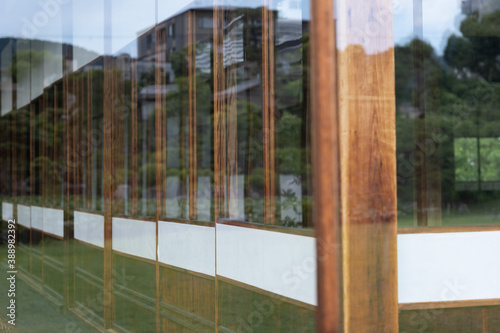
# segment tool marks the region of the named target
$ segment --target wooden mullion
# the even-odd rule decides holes
[[[415,123],[415,132],[416,142],[415,149],[418,154],[423,156],[421,162],[415,166],[414,188],[415,204],[415,221],[417,226],[428,226],[428,221],[427,210],[428,206],[427,191],[427,175],[426,146],[425,142],[426,132],[425,124],[426,120],[425,113],[425,101],[424,64],[423,35],[422,14],[423,16],[422,0],[415,0],[413,3],[413,17],[414,33],[415,37],[420,39],[420,42],[416,41],[413,52],[414,96],[414,106],[420,112]]]
[[[340,220],[339,155],[337,95],[336,57],[335,42],[336,33],[334,21],[333,4],[332,0],[319,0],[311,2],[311,82],[312,124],[313,167],[314,205],[314,215],[318,266],[317,270],[318,292],[318,302],[316,322],[317,332],[342,332],[341,322],[340,253]]]
[[[194,220],[197,218],[197,139],[196,118],[197,114],[196,109],[196,36],[195,11],[189,11],[188,14],[188,67],[189,91],[189,219]]]
[[[265,5],[262,8],[262,63],[263,71],[262,75],[263,117],[263,131],[264,175],[264,220],[265,224],[274,224],[275,216],[275,189],[276,185],[275,174],[275,160],[274,105],[274,75],[273,71],[274,55],[273,21],[272,11],[269,6],[269,0],[264,0]]]
[[[214,6],[214,29],[213,33],[214,65],[214,202],[215,206],[214,213],[216,222],[218,217],[226,216],[225,201],[226,169],[226,122],[224,108],[224,97],[221,95],[224,90],[223,44],[222,38],[224,31],[223,27],[224,13],[224,9],[218,6]]]
[[[213,86],[214,106],[214,210],[215,232],[217,232],[217,223],[218,219],[221,215],[226,216],[225,204],[226,162],[226,156],[225,152],[226,146],[226,142],[224,104],[223,96],[221,94],[224,90],[223,44],[223,39],[224,29],[223,25],[224,19],[224,8],[215,0],[214,0],[213,17],[214,26],[213,27],[213,63],[214,82]],[[219,280],[217,274],[217,250],[215,256],[215,333],[219,332]],[[217,239],[214,247],[217,248]]]
[[[34,198],[36,186],[35,181],[36,177],[35,170],[35,123],[36,125],[35,118],[34,104],[33,100],[30,104],[30,162],[29,160],[30,166],[30,205],[34,205]],[[30,265],[30,269],[29,271],[31,275],[33,273],[32,266],[33,259],[31,253],[33,245],[33,228],[29,228],[30,242],[29,246],[30,248],[30,259],[29,257]]]
[[[73,95],[75,98],[74,107],[71,111],[70,118],[71,116],[72,131],[73,135],[72,137],[71,166],[73,174],[73,180],[72,185],[73,189],[72,193],[73,197],[73,203],[72,210],[78,206],[78,194],[76,189],[78,182],[78,175],[77,158],[78,144],[77,140],[78,136],[78,120],[79,98],[79,94],[77,73],[73,73],[72,77]]]
[[[87,159],[87,182],[86,186],[87,192],[86,194],[87,198],[87,203],[86,208],[90,210],[92,206],[92,133],[92,84],[92,70],[87,71],[87,95],[86,93],[87,103],[86,113],[87,119],[87,137],[86,135],[87,143],[87,149],[86,153]]]
[[[134,216],[138,214],[138,204],[139,184],[139,180],[138,173],[139,175],[138,152],[138,121],[137,98],[137,60],[132,58],[131,63],[131,121],[131,172],[131,184],[130,188],[131,198],[131,215]]]
[[[57,165],[58,164],[57,157],[57,120],[58,104],[57,100],[58,96],[57,91],[57,84],[54,84],[54,98],[53,105],[54,103],[53,112],[53,188],[54,196],[53,200],[55,204],[57,201],[57,190],[56,192],[57,184],[57,172],[58,174]]]
[[[165,83],[164,74],[161,70],[161,66],[165,59],[164,41],[166,37],[164,29],[155,29],[155,51],[156,55],[155,60],[155,157],[156,167],[155,171],[156,181],[156,215],[155,219],[156,227],[156,248],[158,248],[159,219],[163,214],[165,210],[164,206],[165,190],[165,169],[164,158],[163,139],[163,131],[165,126],[163,112],[165,105],[162,94],[162,85]],[[160,271],[158,253],[156,250],[155,267],[156,297],[155,312],[156,332],[161,332],[160,281]]]
[[[63,205],[64,213],[64,235],[63,239],[64,255],[64,294],[65,304],[68,308],[74,306],[74,250],[73,245],[71,242],[74,237],[73,224],[74,226],[73,215],[74,204],[70,198],[73,193],[72,186],[75,182],[74,175],[72,171],[74,154],[73,147],[73,142],[77,140],[72,132],[74,127],[72,113],[70,107],[69,99],[71,91],[74,93],[74,89],[69,89],[72,82],[69,69],[65,68],[62,80],[62,91],[64,120],[63,127],[63,160],[64,166],[63,170],[58,172],[63,172],[65,186],[63,195],[64,201]],[[67,52],[62,56],[68,60],[72,51],[71,46],[67,48],[62,48]],[[57,103],[54,103],[54,111],[55,109]],[[45,234],[42,236],[44,243]]]
[[[339,41],[342,41],[337,54],[339,124],[341,200],[342,236],[343,312],[344,332],[398,332],[397,259],[397,197],[396,166],[394,50],[392,14],[392,0],[365,1],[359,0],[352,1],[338,0],[337,22]],[[382,15],[385,22],[363,37],[363,45],[359,45],[359,28],[373,22],[373,17]],[[321,64],[324,72],[324,63],[313,60],[312,64]],[[310,34],[313,38],[319,32],[315,30]],[[316,18],[331,14],[319,13]],[[323,199],[315,195],[316,202]],[[311,76],[321,75],[315,71]],[[315,222],[323,223],[316,218]]]
[[[103,117],[104,143],[103,141],[104,157],[104,205],[103,209],[104,213],[104,300],[104,328],[111,328],[113,323],[112,302],[112,208],[112,194],[113,172],[112,167],[113,163],[112,154],[112,145],[113,135],[112,131],[113,125],[112,74],[112,60],[110,56],[104,56],[104,88]]]
[[[226,83],[225,89],[226,93],[225,98],[225,106],[227,114],[227,186],[228,216],[231,218],[236,218],[240,216],[240,212],[238,210],[238,194],[239,190],[238,177],[238,147],[237,124],[237,77],[237,71],[236,58],[232,58],[231,63],[226,69],[225,81]],[[235,48],[236,42],[234,32],[228,29],[227,33],[231,41],[231,45]],[[232,21],[236,16],[235,10],[230,10],[228,13],[227,21]],[[233,48],[230,52],[237,52]]]
[[[38,113],[37,117],[38,121],[38,159],[39,181],[39,203],[42,208],[45,204],[44,196],[45,190],[45,182],[44,165],[43,160],[44,162],[44,144],[43,146],[44,138],[44,125],[43,121],[44,115],[44,93],[38,98],[37,104],[38,102]]]

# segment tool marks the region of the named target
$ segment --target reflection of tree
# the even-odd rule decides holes
[[[500,10],[489,14],[485,14],[480,20],[477,13],[469,16],[462,22],[460,27],[463,37],[459,37],[454,35],[449,38],[444,57],[448,65],[460,71],[476,73],[491,82],[500,82]]]
[[[14,54],[12,63],[9,66],[8,71],[8,75],[12,78],[14,82],[20,82],[23,80],[28,78],[32,70],[38,70],[42,71],[44,64],[62,64],[62,58],[53,54],[52,52],[40,50],[28,49],[30,50],[19,50]],[[35,65],[40,66],[36,69]]]
[[[424,160],[437,162],[441,171],[441,178],[439,186],[442,190],[441,196],[443,208],[465,202],[469,204],[483,202],[499,197],[498,191],[469,191],[457,190],[456,183],[468,179],[478,179],[477,174],[482,173],[481,180],[490,179],[500,166],[497,162],[497,146],[484,144],[486,138],[500,138],[500,116],[497,109],[500,101],[500,11],[487,14],[480,19],[477,14],[468,15],[461,24],[462,37],[453,35],[449,38],[443,57],[438,56],[430,45],[420,40],[414,40],[406,45],[395,47],[395,60],[397,120],[398,188],[398,200],[401,217],[405,210],[411,211],[415,200],[415,172]],[[425,122],[425,159],[418,155],[419,149],[415,147],[415,131],[421,122]],[[423,88],[418,89],[416,75],[423,75]],[[474,171],[462,163],[469,163],[474,158],[477,162]],[[462,138],[469,138],[466,146],[457,143]],[[420,98],[424,102],[420,104],[414,101]],[[425,168],[429,173],[429,164]]]

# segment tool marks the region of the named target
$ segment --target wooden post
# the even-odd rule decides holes
[[[228,217],[233,218],[240,218],[242,215],[238,208],[238,198],[239,186],[241,186],[238,182],[238,140],[237,125],[238,121],[237,116],[238,111],[237,106],[237,79],[236,38],[234,29],[236,29],[235,24],[226,30],[227,38],[231,40],[229,44],[232,49],[223,49],[229,53],[224,55],[230,62],[225,69],[225,95],[223,96],[225,103],[225,109],[227,113],[227,136],[226,140],[227,146],[227,189]],[[236,18],[236,14],[235,10],[228,10],[226,13],[226,19],[230,22]],[[221,149],[225,148],[223,145]]]
[[[264,220],[265,224],[273,224],[275,219],[275,206],[276,184],[275,175],[276,171],[275,156],[274,105],[274,38],[273,15],[269,5],[270,0],[265,0],[262,9],[262,64],[263,114],[263,125],[264,179],[264,211]]]
[[[103,209],[104,213],[104,302],[104,328],[111,328],[113,323],[112,302],[112,218],[112,203],[113,165],[112,143],[113,141],[113,125],[112,74],[112,60],[109,55],[104,57],[104,96],[103,124],[104,138],[103,142],[104,158],[104,173],[103,177],[104,185],[104,205]]]
[[[189,94],[189,177],[189,219],[194,220],[197,218],[197,131],[196,118],[197,114],[196,109],[196,22],[195,11],[188,11],[188,66]]]
[[[397,261],[397,207],[396,184],[395,99],[394,51],[392,0],[351,1],[341,0],[337,2],[338,34],[338,94],[340,129],[339,133],[340,149],[342,233],[343,311],[344,332],[398,332]]]
[[[226,216],[225,202],[226,194],[225,186],[226,184],[226,125],[224,109],[224,100],[221,93],[224,89],[223,45],[223,37],[224,8],[219,4],[217,0],[214,0],[213,19],[214,24],[213,29],[213,58],[214,86],[213,90],[214,98],[214,215],[215,229],[217,232],[217,221],[220,216]],[[216,267],[215,271],[215,333],[219,332],[219,301],[218,297],[219,291],[219,287]],[[215,258],[215,268],[217,265],[217,251]]]
[[[340,225],[339,204],[339,157],[337,95],[335,36],[335,27],[333,17],[333,2],[329,0],[311,1],[311,78],[312,127],[314,207],[314,224],[317,241],[317,248],[318,268],[317,272],[318,286],[317,332],[341,332],[340,305],[340,246],[339,229]]]
[[[155,66],[155,162],[156,166],[155,170],[156,184],[156,215],[155,219],[156,225],[156,241],[155,248],[158,249],[158,221],[165,211],[164,207],[165,201],[165,174],[166,164],[163,157],[167,150],[164,150],[163,143],[167,139],[164,135],[165,121],[164,111],[166,106],[162,92],[162,87],[165,83],[164,73],[161,69],[162,65],[165,61],[165,43],[166,35],[164,29],[155,29],[155,36],[156,61]],[[156,293],[155,316],[157,333],[161,331],[160,300],[160,270],[158,258],[158,252],[156,251],[155,265]]]
[[[215,222],[221,215],[225,216],[226,212],[225,205],[226,165],[226,156],[225,152],[226,144],[226,122],[224,108],[224,97],[221,95],[224,90],[223,44],[222,37],[223,33],[224,10],[216,5],[214,8],[213,52],[214,62],[214,182]]]
[[[104,271],[103,275],[104,285],[103,310],[104,328],[108,329],[113,327],[113,292],[112,271],[113,265],[112,258],[112,208],[113,160],[112,150],[113,138],[113,98],[112,94],[113,90],[111,47],[112,38],[111,33],[111,13],[112,7],[111,0],[105,0],[104,3],[104,46],[105,54],[103,57],[103,70],[104,74],[103,91],[103,159],[104,205],[103,209],[104,217]]]
[[[139,178],[138,141],[138,123],[137,92],[137,59],[131,59],[131,111],[130,115],[131,131],[131,184],[130,188],[131,198],[131,215],[134,216],[138,214],[139,188]]]

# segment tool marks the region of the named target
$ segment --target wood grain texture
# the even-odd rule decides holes
[[[278,225],[260,224],[252,223],[244,221],[231,219],[227,219],[219,218],[217,223],[253,229],[270,231],[288,234],[298,235],[305,236],[314,237],[315,235],[314,230],[308,229],[295,228],[285,227]]]
[[[399,304],[399,310],[403,311],[412,310],[434,309],[457,308],[464,308],[490,306],[500,306],[500,299],[479,299],[475,300],[448,301],[438,302],[433,302],[411,303],[403,303]]]
[[[400,326],[402,332],[416,332],[420,331],[431,332],[487,332],[489,333],[498,332],[500,306],[485,306],[483,307],[445,308],[406,310],[400,311]]]
[[[314,199],[313,218],[317,244],[318,268],[317,272],[318,290],[318,301],[316,326],[317,332],[341,332],[340,261],[340,249],[339,178],[339,156],[337,95],[335,37],[335,27],[333,17],[333,2],[326,0],[311,1],[311,73],[312,135],[312,152]]]
[[[343,307],[344,332],[398,332],[397,271],[397,220],[395,132],[395,90],[394,55],[392,33],[392,0],[351,1],[341,0],[338,4],[338,37],[342,42],[338,47],[338,94],[340,129],[340,154],[342,238]]]
[[[432,226],[426,227],[402,227],[398,228],[398,234],[416,234],[439,233],[448,233],[471,232],[496,231],[500,231],[500,225],[478,225],[476,226],[448,226],[430,227]]]

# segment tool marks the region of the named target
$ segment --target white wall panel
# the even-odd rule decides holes
[[[119,218],[112,218],[112,246],[113,250],[140,257],[153,260],[156,260],[156,224],[152,222]]]
[[[18,203],[17,208],[17,223],[24,226],[28,228],[31,228],[31,208],[30,206],[20,205]]]
[[[311,237],[233,226],[222,224],[217,224],[216,234],[217,240],[217,274],[265,290],[313,305],[317,305],[316,266],[316,253],[315,238]]]
[[[11,203],[6,202],[2,202],[2,220],[8,221],[13,219],[13,204]]]
[[[104,247],[104,217],[101,215],[75,211],[74,214],[74,238],[95,245],[102,248]]]
[[[43,207],[31,206],[31,227],[38,230],[43,231]]]
[[[43,231],[60,237],[64,237],[64,213],[62,209],[43,208]]]
[[[159,261],[166,264],[205,274],[215,276],[215,228],[211,227],[180,223],[165,222],[159,221],[158,252]]]
[[[439,233],[421,234],[404,234],[398,235],[398,294],[400,303],[433,302],[500,298],[500,231]]]

